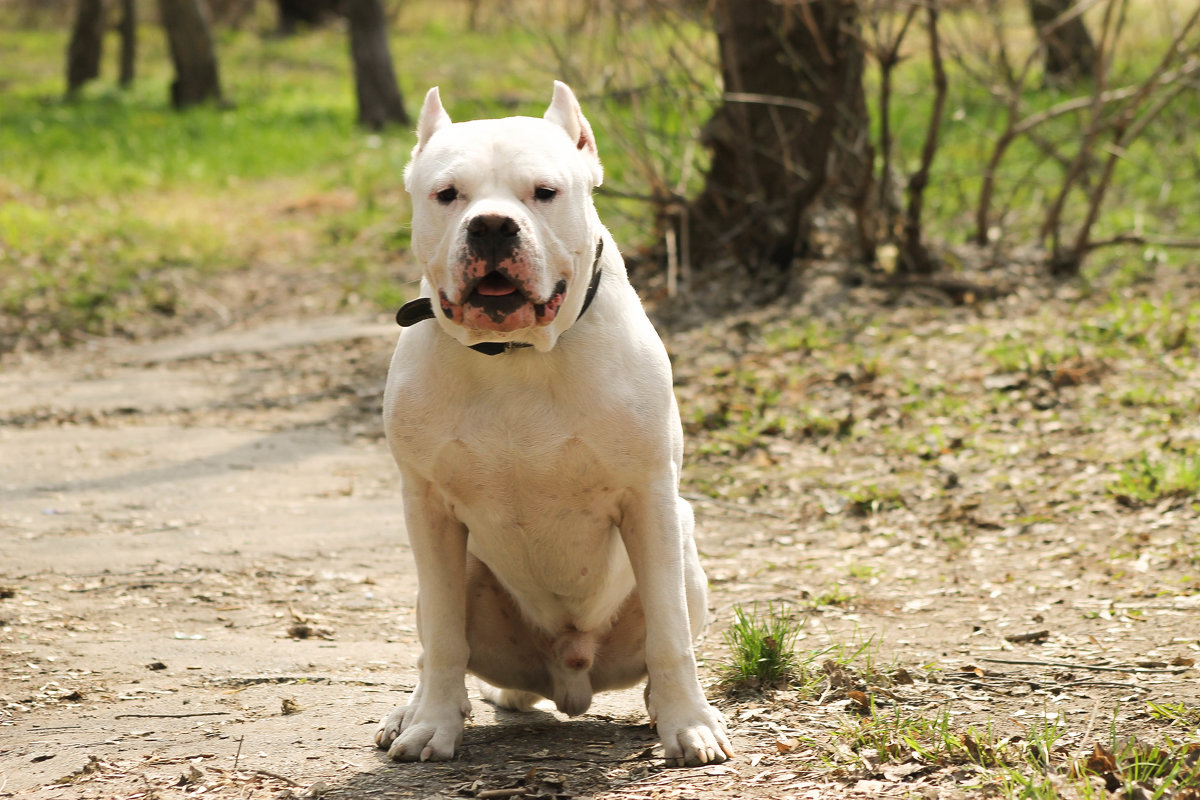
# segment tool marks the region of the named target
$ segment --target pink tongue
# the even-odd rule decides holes
[[[509,281],[497,272],[492,272],[485,276],[477,286],[477,290],[481,295],[488,296],[505,296],[513,293],[517,290]]]

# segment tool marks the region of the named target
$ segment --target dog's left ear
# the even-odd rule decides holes
[[[574,93],[565,83],[555,80],[554,85],[553,99],[544,116],[546,120],[561,126],[589,162],[592,169],[594,186],[601,186],[603,173],[594,136],[590,125],[584,116]]]

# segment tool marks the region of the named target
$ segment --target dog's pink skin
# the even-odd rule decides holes
[[[565,290],[555,292],[550,300],[540,306],[536,309],[538,313],[538,324],[547,324],[553,321],[565,297]]]

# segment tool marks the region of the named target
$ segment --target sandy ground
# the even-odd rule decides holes
[[[374,413],[395,334],[395,327],[370,320],[330,317],[136,345],[100,343],[81,351],[9,363],[0,380],[0,544],[2,712],[0,716],[0,797],[116,797],[178,782],[192,767],[235,793],[247,787],[341,789],[353,796],[369,783],[385,795],[420,795],[473,780],[461,766],[395,766],[370,744],[375,723],[413,687],[417,652],[413,613],[415,578],[398,500],[398,478]],[[522,732],[526,757],[559,743],[567,727],[599,764],[634,757],[654,744],[637,690],[602,696],[585,719],[564,727],[554,712],[506,716],[497,728],[493,709],[479,700],[463,758],[508,770],[492,744]]]
[[[397,477],[379,430],[376,410],[396,329],[383,319],[292,319],[144,343],[97,342],[74,351],[9,358],[0,371],[0,798],[545,796],[698,797],[959,797],[971,792],[971,776],[941,770],[938,782],[913,783],[938,764],[898,768],[872,762],[871,749],[847,749],[844,731],[856,725],[854,679],[830,668],[822,696],[724,697],[717,687],[722,640],[735,601],[811,602],[801,648],[879,646],[871,692],[899,713],[920,709],[1028,735],[1032,719],[1061,719],[1064,745],[1084,752],[1109,727],[1142,734],[1158,725],[1146,716],[1146,699],[1197,708],[1197,597],[1188,590],[1156,595],[1156,582],[1188,573],[1187,551],[1199,528],[1195,513],[1085,517],[1069,523],[1007,525],[973,519],[974,538],[950,551],[923,535],[893,536],[882,525],[920,529],[928,519],[855,518],[836,510],[796,516],[768,498],[758,507],[697,499],[701,553],[712,583],[713,630],[700,645],[703,681],[728,714],[739,756],[728,764],[694,770],[664,770],[637,690],[602,696],[584,718],[500,713],[477,699],[460,758],[449,764],[394,765],[370,743],[375,723],[411,689],[415,680],[414,575],[401,516]],[[1182,562],[1129,559],[1118,576],[1102,561],[1115,524],[1182,542]],[[850,569],[857,599],[812,597]],[[968,505],[949,525],[989,509]],[[863,466],[852,461],[827,467],[853,474]],[[1080,663],[1111,665],[1098,671],[1070,669]]]

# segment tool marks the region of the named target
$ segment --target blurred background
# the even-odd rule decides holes
[[[515,0],[3,0],[0,20],[0,352],[95,336],[177,329],[200,320],[222,324],[246,315],[354,307],[387,310],[415,293],[416,270],[408,257],[408,202],[400,181],[421,97],[437,84],[454,119],[544,111],[555,77],[571,82],[597,132],[607,180],[596,197],[647,300],[655,307],[718,310],[751,306],[802,288],[814,264],[836,264],[839,281],[930,287],[959,301],[988,296],[998,282],[1050,275],[1125,286],[1163,265],[1192,265],[1200,237],[1200,11],[1188,0],[932,0]]]

